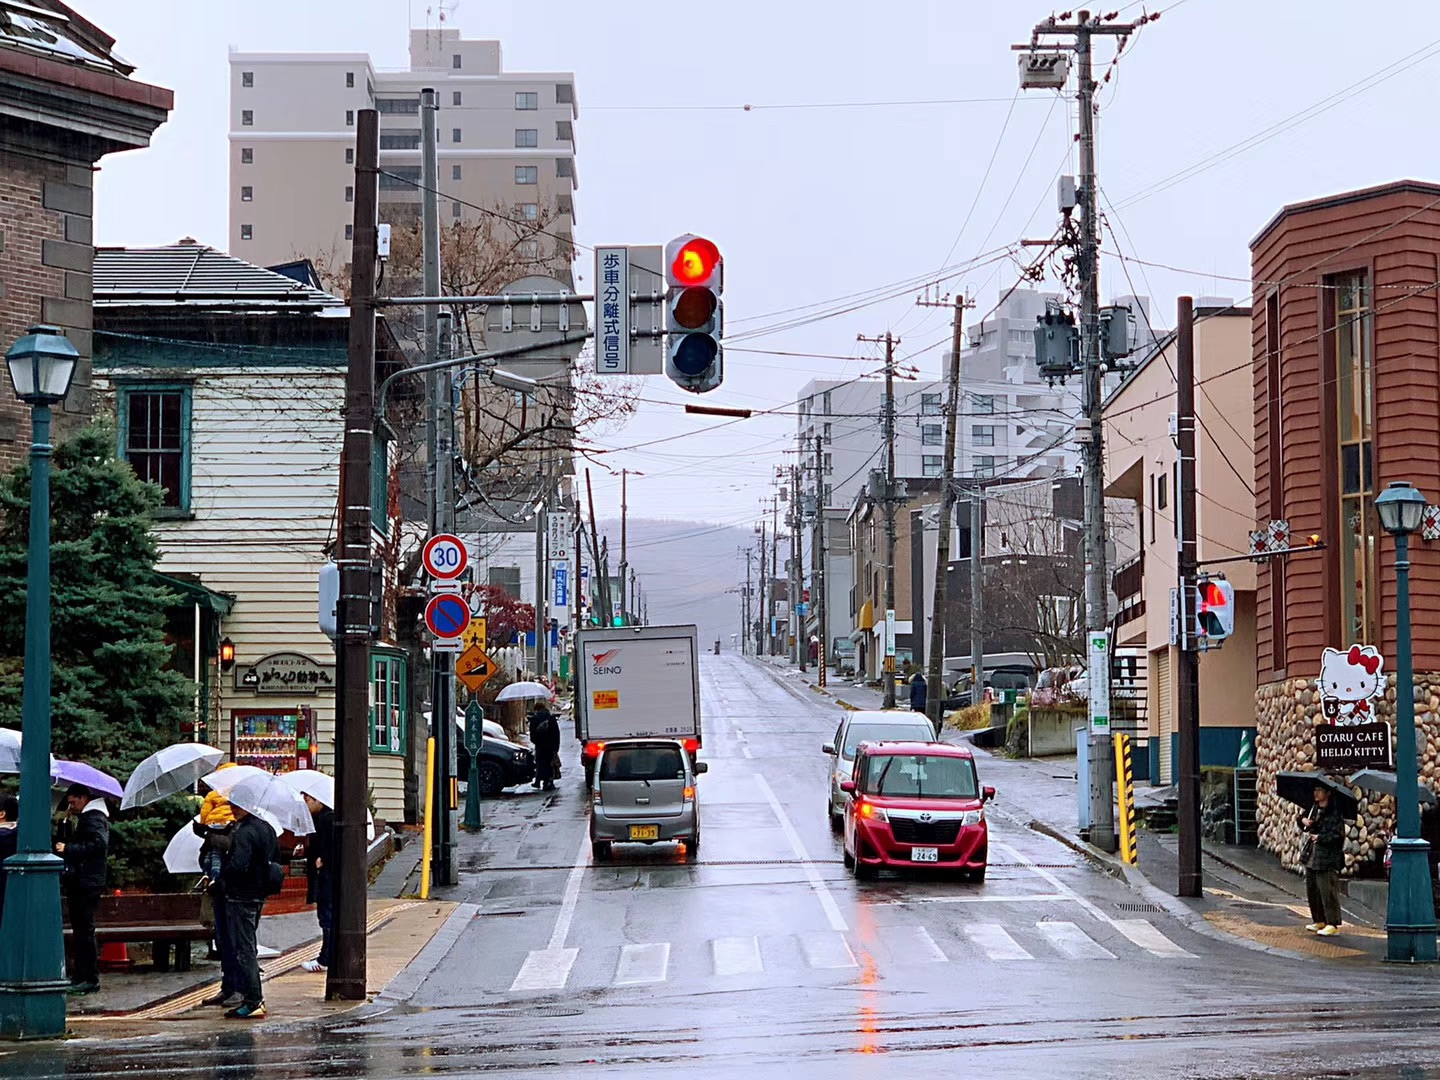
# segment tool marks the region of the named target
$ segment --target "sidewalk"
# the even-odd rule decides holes
[[[1178,838],[1173,832],[1140,832],[1137,844],[1138,866],[1128,866],[1080,836],[1077,806],[1077,768],[1075,756],[1014,760],[977,747],[977,761],[986,781],[1000,792],[990,811],[1019,825],[1042,832],[1080,852],[1105,871],[1128,882],[1138,894],[1203,935],[1257,950],[1295,957],[1381,962],[1385,956],[1384,913],[1365,905],[1384,893],[1371,882],[1347,882],[1350,894],[1341,898],[1345,924],[1337,937],[1321,938],[1303,929],[1310,917],[1302,877],[1282,867],[1277,857],[1267,851],[1203,841],[1202,849],[1203,898],[1177,897],[1179,869]],[[772,675],[784,685],[826,694],[845,708],[880,708],[881,694],[848,680],[832,681],[823,691],[816,686],[813,667],[803,674],[783,658],[759,658]],[[1165,789],[1141,788],[1136,800],[1158,801]],[[962,741],[967,733],[945,731],[945,741]]]

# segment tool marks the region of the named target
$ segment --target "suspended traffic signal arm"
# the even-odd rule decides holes
[[[1204,560],[1200,560],[1195,563],[1197,568],[1243,562],[1262,562],[1278,556],[1315,553],[1326,550],[1326,543],[1316,535],[1312,535],[1309,542],[1304,545],[1292,546],[1259,553]]]

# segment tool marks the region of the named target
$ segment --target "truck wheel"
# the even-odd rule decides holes
[[[603,841],[597,840],[592,842],[592,853],[593,857],[596,862],[609,862],[612,856],[612,843],[609,841]]]
[[[501,769],[496,763],[489,761],[482,761],[479,766],[479,781],[481,794],[486,797],[493,797],[499,795],[504,789],[504,777]]]

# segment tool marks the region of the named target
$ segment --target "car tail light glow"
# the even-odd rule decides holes
[[[598,757],[604,746],[604,742],[592,742],[586,744],[583,752],[585,757],[592,758]]]
[[[683,744],[685,749],[689,754],[693,755],[697,753],[700,745],[698,740],[694,739],[684,739]]]

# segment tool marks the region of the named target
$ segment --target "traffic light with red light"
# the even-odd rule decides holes
[[[682,388],[699,394],[717,388],[723,380],[723,352],[720,342],[723,326],[723,258],[713,241],[687,233],[667,244],[664,256],[666,287],[667,376]]]
[[[1233,586],[1224,578],[1208,578],[1198,582],[1196,586],[1196,614],[1195,633],[1211,644],[1221,642],[1233,634],[1235,625],[1235,596]]]

